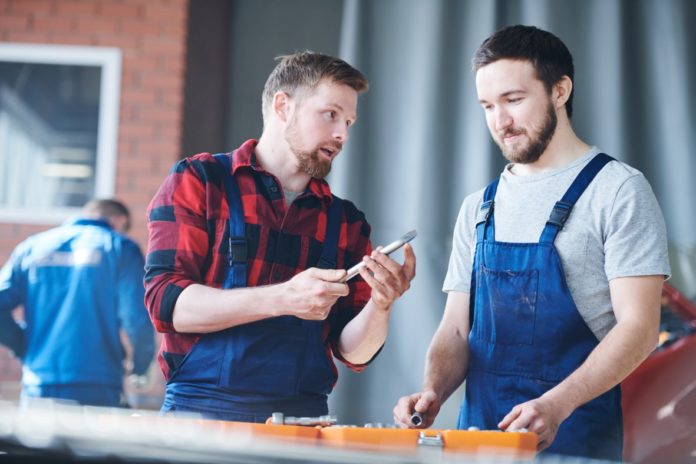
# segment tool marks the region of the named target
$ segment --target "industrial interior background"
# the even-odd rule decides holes
[[[204,151],[228,151],[261,133],[260,94],[277,55],[308,49],[338,55],[363,71],[370,81],[370,91],[359,99],[359,120],[329,179],[336,194],[353,200],[371,222],[374,244],[383,244],[415,227],[419,234],[414,243],[419,269],[410,291],[395,305],[390,333],[381,355],[360,375],[343,370],[329,406],[342,423],[391,422],[391,410],[397,398],[420,388],[426,349],[441,316],[446,298],[440,288],[447,268],[453,227],[462,198],[487,184],[503,168],[504,160],[490,138],[476,97],[470,57],[482,40],[500,27],[520,23],[546,28],[560,37],[573,52],[576,67],[574,125],[579,137],[643,171],[652,185],[667,221],[673,284],[692,300],[696,294],[696,215],[694,211],[696,161],[691,149],[696,143],[696,92],[691,84],[696,78],[696,2],[683,0],[346,0],[0,0],[0,45],[16,43],[79,45],[120,48],[122,57],[116,161],[112,173],[115,195],[127,202],[135,217],[132,234],[144,250],[146,246],[145,207],[171,166],[182,157]],[[18,221],[0,217],[0,261],[4,262],[16,244],[27,236],[57,224],[37,211],[33,219]],[[16,399],[20,366],[0,347],[0,399]],[[445,405],[435,427],[453,428],[461,395],[457,392]],[[157,367],[152,364],[152,386],[137,404],[158,407],[162,383]]]

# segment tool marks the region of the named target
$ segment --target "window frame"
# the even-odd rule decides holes
[[[0,61],[9,62],[85,66],[100,66],[101,70],[96,156],[95,162],[96,168],[94,180],[95,189],[94,196],[100,198],[113,197],[115,189],[119,115],[120,106],[121,67],[122,55],[120,48],[110,47],[15,43],[0,43]],[[5,223],[36,224],[58,224],[79,212],[80,207],[58,207],[33,212],[18,208],[7,207],[0,205],[0,222]]]

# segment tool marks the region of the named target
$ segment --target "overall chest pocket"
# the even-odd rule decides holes
[[[481,265],[478,270],[474,317],[474,323],[477,327],[475,332],[477,337],[482,340],[499,345],[529,345],[533,343],[535,326],[539,276],[538,270],[526,270],[522,271],[489,269]]]

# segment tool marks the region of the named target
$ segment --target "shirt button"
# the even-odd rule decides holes
[[[275,186],[271,186],[269,190],[273,193],[274,193],[278,192],[278,188]]]
[[[281,273],[279,271],[275,271],[273,274],[274,281],[279,281],[281,277]]]

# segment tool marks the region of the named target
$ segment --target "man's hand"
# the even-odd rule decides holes
[[[563,406],[552,402],[543,396],[515,406],[503,419],[497,426],[502,430],[515,431],[521,429],[525,429],[538,435],[538,442],[537,449],[541,451],[549,447],[553,442],[557,433],[559,426],[571,413],[565,411]]]
[[[433,423],[440,409],[441,404],[435,392],[431,390],[426,390],[400,398],[393,410],[394,423],[410,428],[427,428]],[[415,411],[421,413],[422,421],[417,427],[411,421],[411,417]]]
[[[149,383],[149,379],[146,373],[145,375],[130,374],[127,379],[128,380],[128,384],[137,390],[141,390],[145,388]]]
[[[380,252],[380,248],[375,249],[370,256],[365,256],[363,259],[367,266],[360,270],[360,274],[372,289],[371,299],[376,305],[385,309],[389,308],[395,300],[399,298],[404,292],[410,288],[410,282],[415,276],[416,259],[412,247],[407,243],[404,247],[405,262],[401,265],[384,254]]]
[[[338,282],[346,275],[345,269],[333,270],[310,268],[298,274],[288,281],[282,284],[284,306],[281,310],[283,314],[292,315],[302,319],[311,320],[325,320],[338,298],[348,295],[349,289],[347,284]]]

